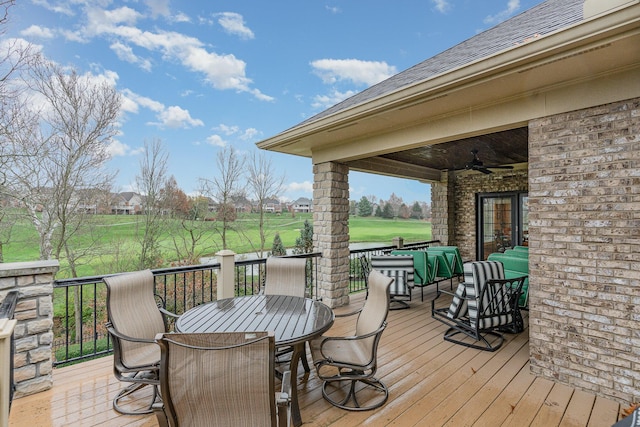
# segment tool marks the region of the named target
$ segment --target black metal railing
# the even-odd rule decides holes
[[[102,280],[104,276],[87,277],[58,280],[54,281],[54,306],[63,305],[62,313],[54,316],[53,365],[58,366],[102,356],[112,351],[112,344],[104,325],[107,321],[106,302],[106,286]],[[191,308],[203,303],[215,301],[217,294],[217,277],[220,270],[219,262],[199,265],[174,267],[152,270],[155,278],[155,293],[163,299],[166,309],[180,315]],[[235,295],[250,295],[259,293],[264,282],[265,258],[235,262]],[[320,257],[319,253],[295,255],[289,257],[300,257],[308,259],[307,276],[308,295],[315,298],[318,294],[318,265],[316,258]],[[80,301],[79,306],[74,301]]]
[[[54,303],[56,310],[54,321],[53,362],[54,366],[72,363],[105,355],[112,352],[112,344],[104,325],[107,321],[106,302],[106,286],[102,280],[104,276],[87,277],[59,280],[54,281]],[[180,315],[194,306],[216,300],[217,292],[217,279],[220,268],[219,262],[199,265],[174,267],[152,270],[155,277],[155,293],[163,299],[166,309]],[[250,295],[259,293],[264,283],[266,258],[240,260],[235,262],[235,295]],[[397,248],[392,245],[355,250],[350,252],[349,293],[365,291],[366,285],[359,260],[360,255],[369,259],[372,254],[385,254]],[[318,298],[318,263],[319,253],[288,256],[307,259],[307,294],[312,298]],[[404,245],[404,248],[421,249],[440,242],[426,241]],[[75,301],[81,302],[76,306]]]

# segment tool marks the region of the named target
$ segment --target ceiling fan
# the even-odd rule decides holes
[[[473,170],[481,172],[485,174],[489,174],[494,173],[489,169],[513,169],[513,166],[491,165],[490,167],[489,165],[485,166],[483,162],[479,159],[478,154],[479,151],[476,149],[472,149],[471,152],[473,154],[473,158],[470,162],[465,165],[465,170]]]

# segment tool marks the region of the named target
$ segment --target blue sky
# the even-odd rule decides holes
[[[228,143],[243,154],[256,150],[255,143],[289,128],[353,94],[418,63],[541,2],[537,0],[277,0],[269,1],[251,0],[207,1],[185,0],[20,0],[10,9],[6,37],[21,38],[40,46],[45,57],[113,83],[124,96],[120,136],[112,143],[110,167],[118,170],[117,190],[130,190],[138,170],[144,140],[161,139],[169,152],[169,172],[188,195],[197,192],[199,178],[212,179],[216,173],[216,153]],[[371,195],[386,200],[393,192],[409,204],[418,201],[430,202],[430,186],[414,181],[350,172],[351,200]],[[311,197],[313,177],[310,159],[269,152],[276,169],[286,177],[283,198]]]

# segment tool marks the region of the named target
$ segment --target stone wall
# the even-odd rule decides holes
[[[14,332],[15,344],[14,367],[14,382],[16,386],[15,394],[16,398],[26,395],[41,392],[52,387],[53,304],[52,299],[54,277],[59,268],[58,261],[38,261],[36,262],[10,263],[0,264],[0,300],[4,300],[8,291],[17,290],[19,294],[14,317],[18,321]]]
[[[323,302],[331,307],[336,307],[348,304],[349,300],[349,233],[348,229],[349,211],[349,202],[348,167],[341,164],[328,162],[314,165],[313,219],[314,233],[314,250],[322,253],[322,257],[318,258],[319,266],[318,278],[319,294]]]
[[[529,163],[530,307],[530,337],[531,369],[536,374],[628,404],[640,399],[640,99],[626,101],[534,120],[529,125]]]

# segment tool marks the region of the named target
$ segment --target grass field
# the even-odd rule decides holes
[[[135,256],[144,219],[139,216],[96,215],[92,218],[95,222],[93,232],[98,234],[100,244],[90,257],[85,258],[79,270],[82,275],[94,275],[124,271]],[[396,219],[385,219],[374,217],[351,217],[349,221],[350,243],[369,242],[377,242],[390,245],[392,238],[399,236],[403,237],[405,242],[431,240],[431,224],[427,221]],[[11,243],[4,245],[3,249],[5,262],[32,261],[39,259],[39,238],[32,225],[28,223],[20,223],[15,226],[11,236]],[[270,250],[276,231],[279,233],[285,247],[294,247],[305,220],[312,221],[312,214],[267,215],[267,230],[266,251]],[[239,217],[233,227],[237,230],[227,233],[228,247],[237,253],[252,253],[258,242],[258,217],[253,214],[246,214]],[[211,256],[221,249],[220,238],[215,229],[215,222],[199,223],[210,228],[202,241],[198,243],[198,252],[203,256]],[[177,258],[173,237],[181,233],[174,227],[176,222],[165,225],[161,241],[163,259],[167,260],[165,264]],[[60,259],[61,269],[58,278],[69,277],[65,259]],[[87,244],[88,239],[79,239],[76,243],[78,249]]]

